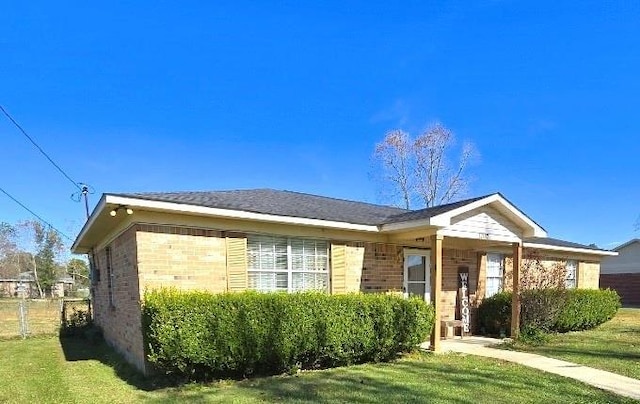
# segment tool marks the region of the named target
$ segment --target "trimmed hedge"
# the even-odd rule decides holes
[[[547,332],[563,332],[584,330],[593,328],[611,319],[620,307],[620,299],[617,293],[611,289],[601,290],[571,289],[562,290],[556,289],[536,289],[523,291],[521,298],[521,320],[520,329],[535,329]],[[512,292],[501,292],[489,298],[484,299],[480,306],[478,315],[480,328],[486,335],[498,335],[501,329],[508,334],[510,330],[511,302]]]
[[[405,299],[395,296],[376,294],[327,295],[320,293],[260,293],[252,292],[217,294],[202,292],[182,292],[166,289],[146,293],[143,308],[143,331],[149,361],[160,371],[189,379],[210,379],[216,377],[244,377],[256,374],[275,374],[300,369],[323,368],[372,361],[385,361],[412,350],[429,336],[433,325],[434,316],[432,307],[419,299]]]
[[[555,331],[562,332],[590,329],[595,327],[611,319],[616,314],[617,310],[621,307],[620,298],[616,291],[611,289],[601,290],[593,290],[578,289],[571,290],[570,297],[556,319],[555,326]]]

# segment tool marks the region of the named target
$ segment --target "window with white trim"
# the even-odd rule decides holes
[[[569,289],[576,288],[577,284],[577,276],[578,262],[575,260],[566,260],[565,281],[565,288]]]
[[[503,287],[504,269],[504,255],[496,253],[487,253],[486,272],[486,286],[485,297],[490,297],[501,291]]]
[[[247,239],[248,283],[249,289],[261,291],[281,291],[294,292],[312,290],[328,291],[329,279],[329,266],[328,243],[323,240],[260,235],[249,235]]]

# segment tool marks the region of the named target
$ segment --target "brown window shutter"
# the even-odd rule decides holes
[[[227,237],[226,240],[227,276],[227,287],[228,291],[243,291],[247,289],[247,241],[245,237]]]
[[[331,244],[331,293],[333,294],[346,293],[346,245]]]

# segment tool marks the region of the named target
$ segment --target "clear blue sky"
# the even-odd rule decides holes
[[[479,1],[475,2],[310,2],[306,5],[290,2],[76,2],[72,6],[54,1],[5,2],[0,18],[0,102],[74,179],[91,183],[97,192],[204,190],[269,187],[375,202],[378,189],[369,177],[373,147],[389,129],[400,128],[415,133],[437,119],[452,129],[460,140],[473,140],[483,157],[471,170],[474,179],[468,196],[499,191],[546,228],[551,236],[609,247],[639,235],[632,227],[640,211],[640,23],[640,2]],[[0,186],[73,237],[83,223],[83,208],[68,197],[75,190],[3,117],[0,121]],[[12,222],[30,216],[0,194],[0,220]]]

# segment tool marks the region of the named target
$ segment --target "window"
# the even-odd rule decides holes
[[[110,307],[115,307],[114,303],[113,288],[113,282],[114,276],[112,268],[112,254],[111,249],[112,248],[108,247],[105,249],[106,259],[107,280],[108,284],[108,298]]]
[[[90,273],[90,278],[92,285],[94,285],[98,282],[100,281],[100,273],[95,253],[93,251],[89,254],[88,254]]]
[[[578,262],[575,260],[566,260],[565,281],[565,288],[571,289],[572,288],[576,288],[577,284],[577,274]]]
[[[328,245],[326,241],[318,240],[272,236],[248,236],[248,281],[250,289],[262,291],[284,291],[293,292],[309,290],[328,290]]]
[[[491,253],[487,254],[486,275],[486,288],[485,297],[490,297],[501,291],[503,286],[504,262],[504,258],[502,254]]]

